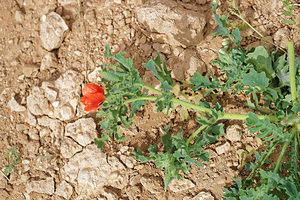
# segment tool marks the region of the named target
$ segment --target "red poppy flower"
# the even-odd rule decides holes
[[[85,106],[84,110],[87,111],[96,111],[101,104],[104,100],[105,99],[104,94],[104,90],[99,86],[95,84],[89,83],[84,87],[82,92],[84,96],[80,100]]]

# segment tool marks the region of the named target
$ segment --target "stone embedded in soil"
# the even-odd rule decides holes
[[[2,174],[0,177],[0,189],[3,189],[7,187],[7,180]]]
[[[216,147],[216,150],[219,155],[223,154],[224,153],[228,152],[231,146],[230,145],[227,141],[226,143],[220,146]]]
[[[29,132],[28,130],[28,134],[30,138],[30,139],[35,140],[39,140],[40,138],[39,139],[39,134],[37,129],[33,127],[30,127]]]
[[[118,159],[111,159],[111,157],[107,158],[107,155],[99,150],[95,145],[88,145],[83,151],[74,155],[63,167],[60,171],[63,179],[75,186],[75,191],[84,199],[88,199],[92,196],[103,194],[104,189],[103,188],[104,186],[108,186],[120,189],[123,189],[128,183],[128,175],[125,168],[122,164]],[[110,163],[106,162],[110,159]]]
[[[35,117],[28,111],[27,112],[25,116],[25,122],[32,126],[36,125],[37,121]]]
[[[140,175],[136,175],[132,177],[131,177],[129,181],[129,184],[132,186],[136,185],[140,183],[140,179],[141,179]]]
[[[6,190],[2,189],[0,191],[0,198],[3,199],[8,199],[10,195]]]
[[[168,187],[169,187],[170,190],[176,193],[184,191],[186,191],[195,187],[195,185],[188,179],[180,179],[182,180],[173,179],[170,183]]]
[[[285,27],[286,28],[282,28],[278,30],[277,31],[274,35],[274,42],[280,46],[281,47],[285,49],[287,49],[287,45],[289,41],[289,37],[290,33],[288,29]]]
[[[140,180],[140,181],[144,188],[153,194],[157,194],[163,192],[163,185],[161,183],[162,181],[160,177],[150,176],[142,176]]]
[[[15,19],[17,23],[22,24],[23,20],[24,20],[24,16],[21,11],[17,10],[15,13]]]
[[[51,103],[55,101],[57,97],[57,93],[58,95],[57,90],[56,92],[53,88],[52,90],[53,86],[54,85],[49,82],[44,82],[42,83],[42,87],[44,90],[44,95]]]
[[[194,197],[190,200],[214,200],[214,198],[211,194],[210,192],[201,192],[199,193]]]
[[[60,151],[63,157],[66,158],[70,158],[78,152],[82,150],[82,147],[74,141],[71,139],[67,137],[64,137],[64,140],[63,138],[62,143],[60,147]]]
[[[36,76],[37,73],[39,68],[37,65],[31,64],[27,64],[23,66],[22,67],[22,71],[25,77],[32,77]]]
[[[226,129],[226,135],[225,137],[232,142],[239,141],[241,140],[241,127],[239,125],[235,124],[234,125],[228,126]]]
[[[54,193],[54,179],[50,177],[49,177],[44,180],[34,181],[30,181],[26,186],[26,192],[28,193],[35,192],[39,193],[43,193],[51,195]]]
[[[179,56],[168,58],[170,59],[166,62],[169,66],[173,66],[173,69],[171,74],[172,78],[174,78],[178,80],[185,80],[188,78],[193,76],[195,72],[202,74],[207,71],[206,66],[206,64],[201,60],[199,56],[195,51],[188,49],[180,53]]]
[[[11,110],[11,111],[20,112],[26,111],[26,108],[18,103],[15,99],[13,95],[7,105]]]
[[[42,42],[43,47],[47,50],[50,51],[59,47],[61,44],[64,38],[66,31],[69,29],[64,20],[61,16],[54,12],[52,12],[47,15],[48,16],[44,15],[42,16],[40,28],[40,38]]]
[[[133,168],[136,163],[136,161],[134,157],[130,156],[121,155],[120,158],[121,161],[129,168]]]
[[[34,86],[36,87],[33,87],[31,92],[29,96],[27,98],[27,107],[30,112],[34,115],[48,115],[52,112],[53,113],[47,99],[44,95],[44,93],[42,89],[38,87]]]
[[[166,54],[171,54],[171,50],[169,45],[167,44],[154,43],[153,46],[154,49],[159,52]]]
[[[75,115],[76,108],[80,99],[81,88],[80,85],[83,81],[83,75],[73,70],[68,70],[58,78],[55,82],[55,86],[59,91],[59,106],[55,108],[54,113],[54,117],[58,118],[62,120],[69,120],[76,116]]]
[[[96,125],[93,119],[91,118],[83,118],[78,120],[73,123],[70,123],[65,126],[65,136],[69,136],[73,138],[77,143],[83,146],[85,146],[93,142],[94,138],[97,137]]]
[[[80,99],[80,95],[81,89],[80,85],[83,80],[83,75],[73,70],[68,70],[63,74],[54,82],[43,82],[41,87],[33,87],[33,88],[30,94],[27,98],[27,106],[29,111],[34,115],[47,115],[52,118],[56,118],[65,121],[70,120],[74,118],[78,103]],[[56,101],[59,104],[55,104]]]
[[[208,0],[196,0],[196,4],[197,3],[201,5],[205,4],[207,1]]]
[[[42,134],[44,135],[50,133],[50,137],[52,138],[53,144],[54,145],[60,145],[60,141],[55,138],[63,138],[64,134],[64,128],[62,122],[58,120],[49,118],[50,117],[44,116],[40,118],[38,118],[38,123],[41,127],[42,125],[40,132],[41,136]],[[49,130],[42,128],[44,127],[48,127],[51,129],[51,133]],[[43,132],[41,131],[44,130]]]
[[[66,199],[70,199],[70,198],[72,195],[73,191],[73,187],[68,183],[64,180],[61,183],[60,182],[56,188],[55,194],[59,196],[64,197]]]
[[[50,69],[54,69],[57,65],[57,60],[54,53],[50,52],[48,52],[43,58],[41,62],[40,69],[41,71]]]
[[[203,33],[206,23],[205,16],[198,12],[187,10],[182,8],[178,8],[176,3],[171,1],[151,0],[149,4],[144,4],[136,8],[136,15],[138,23],[144,26],[145,29],[147,30],[154,41],[163,41],[173,46],[181,46],[185,47],[199,44],[203,39]]]
[[[96,70],[92,70],[94,71],[88,74],[88,78],[89,82],[94,83],[96,83],[102,80],[101,79],[99,76],[100,75],[99,72],[100,71],[103,69],[101,67],[97,67],[97,68],[94,69]]]
[[[78,4],[78,1],[76,0],[58,0],[58,4],[59,2],[62,6],[71,5],[73,4],[76,5]]]

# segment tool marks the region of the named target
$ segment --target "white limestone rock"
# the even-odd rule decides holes
[[[151,176],[143,176],[140,178],[140,182],[144,188],[153,194],[158,194],[162,192],[163,192],[163,186],[161,182],[161,179],[159,177]]]
[[[64,128],[62,122],[58,120],[49,118],[50,117],[44,116],[40,118],[38,118],[38,124],[43,127],[47,127],[50,128],[51,132],[50,135],[49,133],[49,129],[46,129],[42,132],[40,132],[40,136],[42,135],[47,136],[49,134],[51,138],[52,138],[53,145],[60,145],[60,141],[55,138],[63,138],[64,136]],[[40,131],[41,131],[44,129],[42,128]]]
[[[280,46],[281,47],[285,49],[287,49],[287,45],[290,39],[289,37],[290,33],[290,32],[287,27],[279,29],[278,29],[276,33],[274,35],[274,42]]]
[[[80,86],[83,81],[83,75],[73,70],[68,70],[54,82],[55,86],[59,91],[59,104],[54,110],[54,117],[64,121],[70,120],[75,117],[76,110],[78,103],[80,100],[81,86]]]
[[[196,45],[200,43],[203,39],[203,33],[206,23],[205,16],[201,13],[185,9],[177,6],[176,2],[165,0],[150,0],[149,3],[141,5],[136,8],[136,15],[138,23],[144,27],[148,31],[150,36],[153,40],[158,42],[163,41],[173,46],[179,46],[186,47]]]
[[[97,83],[97,82],[101,81],[99,70],[100,71],[103,69],[100,67],[96,67],[98,68],[94,68],[96,69],[92,71],[94,72],[89,73],[88,76],[88,80],[93,83]]]
[[[73,191],[73,187],[68,183],[64,180],[61,183],[60,182],[56,188],[55,194],[62,197],[66,199],[70,199],[70,198],[72,195]]]
[[[231,146],[230,146],[229,142],[226,142],[226,143],[220,146],[216,147],[217,154],[220,155],[224,153],[228,152]]]
[[[61,148],[60,146],[60,151],[63,157],[66,158],[70,158],[78,152],[82,150],[82,147],[71,139],[67,137],[63,137],[65,138],[62,141]]]
[[[26,184],[26,192],[28,193],[35,192],[39,193],[43,193],[51,195],[54,193],[54,179],[51,177],[49,177],[44,180],[35,181],[31,181]]]
[[[190,200],[214,200],[214,197],[210,194],[212,193],[206,192],[201,192],[199,193],[194,197]]]
[[[49,69],[56,68],[57,66],[57,60],[54,53],[50,52],[48,52],[43,58],[41,62],[40,69],[42,71]]]
[[[13,95],[7,105],[10,109],[11,111],[18,112],[22,112],[26,111],[26,108],[18,103],[15,99]]]
[[[43,46],[46,50],[51,51],[51,50],[59,48],[65,36],[68,29],[69,29],[64,20],[61,16],[54,12],[52,12],[47,15],[43,15],[41,19],[40,32],[40,37]]]
[[[122,155],[121,154],[120,159],[128,168],[133,168],[136,164],[136,159],[134,158],[135,157]]]
[[[65,121],[71,120],[75,117],[77,106],[80,100],[81,86],[80,86],[83,80],[83,75],[73,70],[68,70],[63,74],[54,82],[43,82],[41,87],[34,87],[31,92],[27,99],[27,106],[29,111],[34,115],[46,115],[52,118],[56,118]]]
[[[110,186],[115,188],[122,189],[127,186],[128,182],[128,175],[124,166],[118,159],[111,159],[111,157],[107,158],[107,155],[99,150],[96,146],[92,144],[84,148],[82,152],[76,154],[71,158],[69,160],[60,171],[63,179],[75,186],[75,190],[78,195],[83,199],[88,199],[92,196],[103,194],[104,189],[102,188],[105,186]],[[110,160],[108,164],[107,160]]]
[[[35,86],[36,87],[33,87],[31,92],[29,96],[27,98],[27,107],[30,112],[34,115],[53,115],[53,110],[50,106],[48,102],[48,99],[45,97],[43,89],[40,88]]]
[[[78,120],[73,123],[70,123],[65,126],[65,136],[69,136],[73,138],[77,143],[83,146],[85,146],[93,142],[94,138],[97,137],[96,125],[93,119],[91,118],[83,118]]]
[[[184,191],[188,191],[190,189],[194,188],[195,186],[190,180],[186,179],[179,180],[177,179],[173,179],[170,183],[168,187],[169,187],[170,190],[176,193]]]
[[[239,141],[241,140],[241,132],[242,130],[240,126],[236,124],[229,126],[226,128],[226,135],[225,137],[232,142]]]
[[[167,65],[172,66],[173,66],[173,69],[171,74],[172,78],[174,78],[178,80],[185,80],[193,76],[195,72],[202,74],[207,71],[206,65],[195,51],[188,49],[180,53],[179,56],[172,57],[167,61]]]

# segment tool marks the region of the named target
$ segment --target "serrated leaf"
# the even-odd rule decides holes
[[[223,112],[223,109],[221,105],[217,102],[215,106],[215,108],[218,112],[219,111]]]
[[[285,62],[286,64],[285,60],[286,62],[286,54],[283,54],[283,55],[277,58],[274,64],[274,70],[277,72],[285,67]]]
[[[103,145],[105,142],[108,143],[108,135],[104,134],[106,135],[104,135],[100,138],[94,138],[94,142],[98,149],[102,149],[100,150],[103,151]]]
[[[297,114],[300,110],[300,102],[295,102],[293,105],[292,109],[291,110],[295,113]]]
[[[248,74],[243,74],[242,76],[242,80],[245,85],[248,85],[252,87],[258,87],[264,90],[266,89],[266,88],[269,84],[269,80],[266,76],[265,72],[258,73],[253,69],[252,68]]]
[[[155,154],[157,152],[155,143],[154,145],[151,145],[148,149],[149,153],[151,154]]]
[[[292,17],[293,15],[293,14],[287,11],[284,11],[284,15]]]
[[[194,85],[193,91],[194,89],[194,91],[202,87],[207,88],[214,89],[219,87],[220,85],[220,83],[216,81],[210,81],[208,77],[207,76],[203,76],[199,73],[194,73],[194,77],[190,78],[190,83]]]
[[[134,151],[130,152],[136,157],[136,159],[144,163],[145,161],[146,163],[149,159],[147,157],[143,156],[142,151],[138,148],[136,152]]]
[[[252,109],[255,109],[256,108],[255,104],[250,101],[252,100],[246,99],[248,107]]]
[[[125,128],[129,128],[130,126],[133,122],[130,120],[129,121],[127,116],[120,116],[120,119]]]
[[[232,36],[233,34],[234,38],[233,42],[238,46],[240,42],[242,39],[242,37],[241,36],[238,28],[234,29],[232,32]]]
[[[164,146],[164,148],[166,151],[171,153],[173,149],[172,141],[171,136],[171,132],[169,132],[170,125],[167,125],[165,128],[165,133],[162,137],[162,141]]]
[[[212,34],[212,35],[216,35],[223,36],[221,37],[227,36],[229,35],[228,26],[228,16],[222,15],[220,18],[220,16],[216,14],[216,10],[219,6],[218,3],[214,2],[211,3],[212,7],[212,11],[214,15],[215,20],[218,26],[217,30],[215,30]]]
[[[225,135],[224,128],[224,124],[222,123],[220,123],[216,125],[209,128],[208,131],[209,131],[215,135],[220,135],[224,136]]]
[[[292,199],[296,200],[300,198],[300,193],[297,188],[295,184],[291,181],[293,180],[288,179],[287,178],[285,182],[284,180],[283,188],[285,189],[287,194],[289,195],[290,199]]]
[[[206,101],[199,101],[199,105],[205,107],[206,108],[210,108],[210,104]]]
[[[143,100],[138,100],[140,101],[136,101],[131,103],[131,107],[130,116],[134,116],[135,111],[139,110],[140,108],[146,104],[147,103]]]
[[[111,72],[103,71],[99,71],[99,72],[103,77],[104,78],[108,80],[109,81],[120,81],[121,79],[113,73]]]
[[[149,60],[147,63],[143,63],[143,67],[144,66],[148,69],[153,72],[155,77],[163,84],[165,82],[167,82],[169,86],[171,86],[173,85],[173,81],[171,77],[170,78],[171,71],[168,71],[163,58],[162,58],[159,53],[158,56],[154,59]],[[163,67],[160,66],[163,65]]]
[[[161,86],[159,87],[165,91],[171,91],[173,89],[171,85],[168,85],[170,84],[166,81],[162,82]]]
[[[288,136],[288,134],[285,134],[281,125],[277,123],[276,125],[273,123],[271,123],[269,118],[261,119],[258,118],[254,113],[250,112],[249,111],[248,116],[249,116],[245,121],[248,128],[251,133],[255,133],[259,131],[261,132],[257,135],[259,138],[263,138],[266,140],[264,141],[269,141],[273,139],[278,139],[278,140],[282,139],[282,140]]]

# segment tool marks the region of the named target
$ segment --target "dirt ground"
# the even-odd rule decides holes
[[[61,199],[77,200],[82,199],[159,199],[187,200],[192,199],[222,199],[224,187],[229,187],[235,177],[243,177],[242,162],[244,154],[260,147],[261,142],[246,130],[243,123],[236,121],[225,121],[227,135],[205,149],[210,153],[210,160],[201,167],[192,166],[190,174],[185,174],[182,181],[173,180],[170,184],[167,192],[163,192],[163,173],[155,168],[153,163],[144,164],[136,161],[130,151],[140,148],[145,152],[150,145],[156,143],[161,146],[162,127],[170,123],[174,133],[182,129],[185,136],[189,136],[199,125],[193,120],[194,114],[189,112],[190,118],[183,121],[179,115],[183,113],[179,107],[169,117],[162,113],[156,113],[154,107],[149,103],[138,113],[134,124],[128,129],[121,129],[127,140],[118,144],[114,142],[104,147],[104,153],[97,149],[93,143],[93,138],[101,135],[101,130],[96,125],[99,120],[94,113],[85,113],[79,101],[82,87],[86,83],[99,81],[97,72],[107,60],[103,57],[105,45],[109,44],[114,52],[125,51],[126,55],[134,59],[134,63],[146,83],[155,87],[159,84],[148,71],[141,66],[159,51],[166,59],[168,67],[173,70],[172,77],[178,81],[186,81],[195,71],[206,75],[211,69],[217,76],[219,72],[217,68],[211,65],[211,61],[217,58],[217,52],[221,48],[222,38],[209,35],[216,27],[209,0],[47,0],[0,0],[0,121],[0,167],[3,171],[9,161],[1,152],[9,153],[13,146],[17,146],[21,161],[8,176],[0,175],[0,199],[18,200]],[[238,4],[243,16],[266,37],[285,49],[288,40],[293,40],[298,54],[300,47],[299,33],[295,27],[282,22],[286,18],[283,13],[281,0],[240,0]],[[225,95],[211,102],[219,101],[226,112],[238,112],[247,113],[242,97]],[[248,34],[244,33],[243,45],[250,47],[263,43],[252,36],[253,32],[247,28]],[[227,14],[227,3],[222,1],[218,12]],[[296,21],[300,16],[300,7],[295,7]],[[230,20],[241,23],[238,19],[230,16]],[[180,95],[185,96],[183,90]]]

